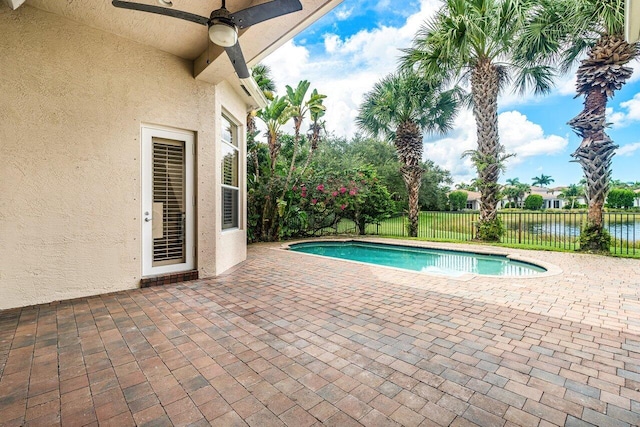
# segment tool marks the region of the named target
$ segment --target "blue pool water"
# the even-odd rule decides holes
[[[486,275],[524,276],[545,272],[544,268],[528,263],[512,260],[502,255],[488,255],[465,252],[434,249],[375,243],[350,241],[344,242],[308,242],[289,245],[290,250],[311,254],[356,261],[417,271],[455,276],[459,276],[467,273]]]

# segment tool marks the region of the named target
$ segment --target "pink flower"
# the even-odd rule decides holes
[[[357,190],[354,188],[350,190],[349,193],[350,196],[355,196],[357,194]]]
[[[332,196],[336,197],[338,195],[338,191],[334,191],[332,194]]]
[[[340,188],[340,193],[343,194],[347,191],[347,190],[344,186]]]
[[[311,204],[313,205],[317,204],[317,198],[316,200],[315,198],[311,200]]]
[[[344,209],[348,206],[345,204],[343,204],[340,206],[341,210],[346,210]]]
[[[301,189],[301,191],[306,192],[307,190],[306,186],[302,186]]]
[[[298,187],[297,186],[293,186],[293,191],[297,191]]]
[[[319,184],[317,187],[317,190],[321,192],[323,192],[325,188],[323,184]]]
[[[307,195],[306,191],[302,191],[301,193],[301,197],[303,197],[303,198],[307,196]]]

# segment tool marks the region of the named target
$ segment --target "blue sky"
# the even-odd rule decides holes
[[[262,62],[271,67],[280,94],[284,92],[284,85],[296,85],[299,80],[307,79],[319,92],[327,95],[327,129],[341,136],[351,136],[358,131],[353,122],[364,94],[371,89],[374,83],[395,69],[401,48],[408,47],[419,26],[442,5],[438,0],[392,1],[344,0],[339,6],[268,57]],[[570,162],[570,155],[581,141],[565,123],[581,111],[582,99],[574,99],[574,74],[558,78],[557,86],[551,94],[543,97],[528,95],[521,97],[508,92],[501,95],[499,102],[499,121],[501,141],[509,152],[518,154],[508,164],[501,180],[518,177],[522,182],[530,182],[532,177],[542,174],[551,175],[555,182],[551,185],[565,185],[578,182],[583,176],[579,164]],[[625,181],[640,181],[640,169],[637,162],[640,157],[640,72],[636,72],[629,83],[617,93],[609,105],[608,121],[614,123],[608,133],[620,147],[613,161],[613,178]],[[460,159],[461,152],[476,147],[475,124],[471,111],[463,110],[458,116],[454,130],[446,135],[430,135],[425,137],[425,156],[451,171],[455,181],[469,181],[476,175],[468,160]],[[640,68],[639,63],[633,63],[634,68]]]

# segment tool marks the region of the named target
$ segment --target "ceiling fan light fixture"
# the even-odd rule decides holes
[[[222,47],[231,47],[235,45],[238,39],[237,28],[233,23],[222,18],[213,18],[209,27],[209,38],[213,43]]]

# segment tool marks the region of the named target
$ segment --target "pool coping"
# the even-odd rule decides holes
[[[504,256],[509,259],[535,265],[546,269],[546,271],[529,275],[489,275],[470,273],[465,273],[458,276],[426,271],[418,271],[339,258],[329,257],[320,255],[297,252],[302,255],[318,257],[378,267],[406,272],[411,272],[430,276],[462,281],[470,281],[477,277],[501,279],[536,279],[554,276],[564,273],[562,269],[556,265],[534,258],[509,251],[510,248],[502,248],[464,245],[471,247],[467,249],[459,249],[464,243],[450,244],[439,242],[387,239],[383,238],[368,238],[347,237],[345,238],[321,238],[299,239],[281,244],[278,249],[289,251],[291,246],[300,243],[323,242],[356,242],[380,244],[430,249],[446,250],[456,252],[463,252],[481,255],[491,255]]]

